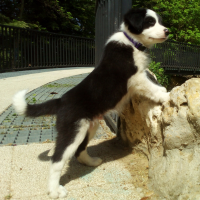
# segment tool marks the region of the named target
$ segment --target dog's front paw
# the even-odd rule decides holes
[[[160,87],[160,91],[165,92],[166,94],[167,90],[165,87],[164,87]]]
[[[159,102],[162,103],[166,102],[170,100],[170,92],[166,92],[168,93],[163,93],[160,95]]]
[[[53,190],[49,191],[49,193],[48,193],[50,198],[55,199],[59,198],[63,198],[67,196],[67,190],[61,185],[59,185],[59,187]]]

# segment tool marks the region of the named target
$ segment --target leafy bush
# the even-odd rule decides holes
[[[161,63],[160,62],[156,63],[155,61],[152,61],[150,64],[149,70],[151,71],[156,75],[157,79],[158,82],[165,87],[168,87],[169,85],[170,76],[165,74],[164,73],[164,69],[160,67]]]

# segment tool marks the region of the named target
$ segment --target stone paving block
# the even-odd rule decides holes
[[[28,137],[29,133],[28,131],[24,132],[21,132],[19,131],[18,137],[24,137],[24,136]]]
[[[4,120],[4,118],[0,118],[0,123],[1,125]]]
[[[40,137],[38,136],[30,136],[28,139],[28,143],[36,143],[40,142]]]
[[[15,137],[4,137],[2,141],[0,141],[4,144],[14,143],[15,139]]]
[[[30,135],[28,138],[30,139],[31,138],[40,138],[40,135]]]
[[[17,139],[15,141],[16,144],[20,143],[18,144],[23,144],[27,143],[28,137],[17,137]]]
[[[1,125],[9,127],[11,123],[9,122],[2,122]]]
[[[9,128],[5,129],[1,129],[0,127],[0,134],[6,134],[6,133],[8,129]]]
[[[13,128],[11,125],[7,131],[7,133],[11,134],[19,131],[18,130],[17,128]]]
[[[16,137],[18,134],[18,132],[9,132],[11,133],[7,132],[6,137],[6,138],[9,137]]]
[[[17,115],[16,120],[23,121],[25,117],[26,116],[21,116]]]
[[[22,125],[23,121],[16,121],[18,122],[13,121],[12,124],[13,125],[18,126]]]
[[[25,121],[24,120],[24,116],[22,119],[20,116],[16,116],[15,121],[16,122],[20,121],[19,122]]]
[[[42,135],[48,135],[52,134],[52,130],[50,129],[48,130],[44,130],[46,131],[42,130]]]
[[[5,136],[5,134],[0,134],[0,143],[1,141]]]
[[[40,141],[42,142],[48,140],[52,140],[52,135],[43,135],[45,136],[41,136]]]
[[[20,133],[25,133],[25,132],[29,133],[30,131],[30,127],[17,126],[13,126],[17,132],[18,131]]]
[[[32,136],[40,136],[41,134],[41,130],[31,130],[29,135]]]
[[[29,121],[23,121],[22,124],[23,126],[30,125],[32,123]]]

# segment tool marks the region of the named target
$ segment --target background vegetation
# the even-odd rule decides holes
[[[163,23],[169,28],[171,32],[170,37],[171,39],[176,41],[189,43],[196,44],[200,44],[200,1],[198,0],[133,0],[133,7],[135,8],[139,7],[143,7],[151,9],[155,11],[161,15],[163,19]]]
[[[0,9],[0,24],[4,24],[26,28],[31,28],[39,30],[44,30],[59,33],[76,35],[93,38],[95,34],[95,6],[96,0],[25,0],[1,0]],[[172,40],[195,44],[200,44],[200,1],[198,0],[132,0],[133,7],[136,8],[142,7],[149,8],[156,11],[162,16],[164,24],[169,28],[171,32],[170,37]]]
[[[153,61],[150,63],[149,70],[151,71],[156,75],[157,79],[158,82],[165,87],[168,88],[168,87],[170,83],[170,77],[171,79],[170,75],[166,75],[164,72],[164,69],[160,67],[161,63],[160,62],[156,63],[157,62]]]
[[[0,24],[15,26],[25,28],[30,28],[38,30],[43,30],[57,33],[61,33],[65,34],[82,36],[92,38],[94,37],[95,29],[95,0],[25,0],[1,0],[0,9]]]

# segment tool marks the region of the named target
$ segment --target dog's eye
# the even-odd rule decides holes
[[[154,18],[150,16],[149,16],[145,19],[145,23],[147,27],[149,27],[154,26],[156,22],[155,18]]]
[[[147,22],[151,25],[154,25],[155,23],[155,21],[154,20],[150,20]]]

